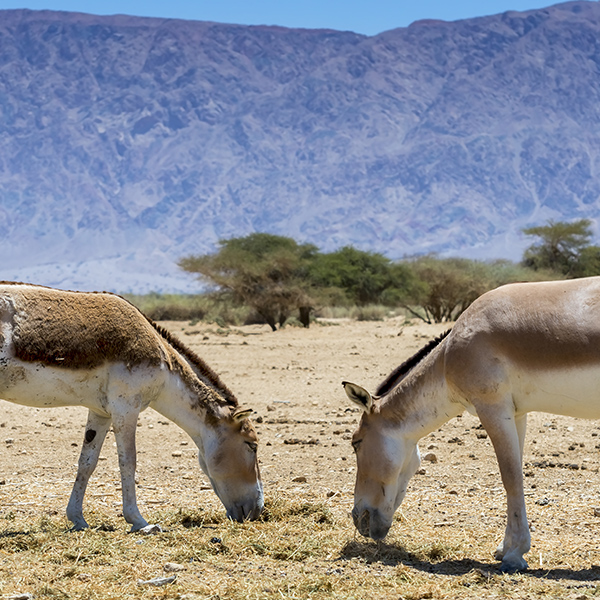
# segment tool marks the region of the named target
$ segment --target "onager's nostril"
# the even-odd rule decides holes
[[[364,510],[359,513],[355,508],[352,513],[355,526],[361,535],[369,538],[370,524],[370,515],[368,510]]]

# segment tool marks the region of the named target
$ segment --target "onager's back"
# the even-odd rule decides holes
[[[256,457],[257,437],[247,417],[253,411],[240,409],[234,396],[202,360],[119,296],[103,293],[70,292],[25,284],[1,283],[0,288],[0,397],[11,402],[33,406],[83,405],[90,410],[76,480],[66,513],[77,530],[87,526],[82,514],[83,497],[90,476],[96,465],[103,441],[112,423],[117,444],[122,481],[124,517],[135,531],[148,525],[137,509],[135,495],[135,432],[139,412],[150,406],[178,424],[191,436],[199,449],[199,461],[231,517],[238,520],[258,517],[263,507],[262,487]]]
[[[5,344],[12,342],[15,357],[21,360],[72,369],[90,369],[98,367],[107,362],[120,362],[130,367],[146,364],[152,366],[159,366],[164,357],[157,331],[147,319],[132,305],[119,296],[105,293],[90,293],[61,291],[49,288],[25,285],[3,284],[0,288],[0,317],[4,330],[8,327],[10,331],[2,331],[2,347],[5,352]]]

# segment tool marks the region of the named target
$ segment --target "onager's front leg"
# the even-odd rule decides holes
[[[530,550],[531,541],[526,512],[523,485],[522,460],[522,452],[526,421],[522,418],[515,419],[514,413],[507,405],[512,406],[512,400],[501,405],[484,406],[478,405],[477,412],[482,424],[485,428],[489,435],[494,447],[507,497],[507,523],[504,540],[496,552],[496,559],[502,560],[501,569],[506,572],[526,570],[529,566],[522,556]]]
[[[131,531],[137,531],[147,526],[148,522],[143,518],[137,507],[135,483],[136,465],[136,444],[135,440],[138,412],[132,411],[122,415],[113,415],[113,426],[117,447],[122,487],[123,509],[123,515],[126,521],[132,525]]]
[[[78,464],[78,471],[67,507],[67,517],[73,524],[73,530],[81,530],[89,526],[83,516],[83,501],[88,482],[97,464],[100,452],[111,423],[111,419],[89,411],[86,425],[84,438]]]

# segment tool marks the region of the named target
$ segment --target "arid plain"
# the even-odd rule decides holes
[[[231,524],[222,517],[224,512],[199,467],[194,446],[183,431],[151,410],[142,413],[138,428],[138,502],[144,516],[168,530],[155,536],[129,535],[122,517],[118,469],[113,434],[109,434],[83,508],[93,530],[70,534],[64,512],[75,474],[85,419],[85,409],[33,409],[0,403],[0,596],[75,598],[469,598],[485,595],[492,598],[555,597],[581,599],[600,595],[600,457],[600,424],[538,413],[530,417],[525,454],[525,486],[533,543],[528,559],[530,570],[525,574],[501,575],[492,556],[505,524],[505,498],[491,444],[475,417],[464,414],[421,441],[421,453],[431,455],[416,475],[388,538],[381,545],[366,541],[355,532],[350,516],[356,466],[349,438],[361,416],[342,391],[341,380],[351,380],[373,390],[387,373],[448,327],[395,318],[372,322],[334,320],[317,322],[308,329],[288,327],[273,333],[265,326],[223,327],[175,322],[162,323],[221,374],[242,405],[252,407],[260,438],[259,454],[267,507],[265,522]],[[141,583],[169,576],[175,580],[161,587]],[[166,564],[175,562],[181,570],[172,575]]]

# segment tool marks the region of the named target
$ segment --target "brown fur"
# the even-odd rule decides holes
[[[33,361],[73,369],[91,369],[108,361],[125,363],[129,367],[145,364],[158,366],[164,357],[151,326],[132,305],[116,295],[68,292],[38,287],[31,289],[23,286],[15,289],[11,295],[15,310],[13,335],[14,351],[17,358],[26,361]]]
[[[22,361],[37,362],[69,369],[89,369],[97,367],[106,362],[122,362],[130,368],[144,364],[157,366],[165,360],[171,369],[176,367],[190,386],[198,387],[193,377],[187,376],[185,365],[189,367],[202,382],[217,392],[217,396],[231,406],[237,406],[237,399],[211,368],[197,355],[166,330],[149,319],[124,298],[114,294],[102,292],[74,292],[20,283],[0,282],[0,303],[5,296],[14,309],[13,324],[14,355]],[[205,396],[205,390],[197,390],[200,396]]]

